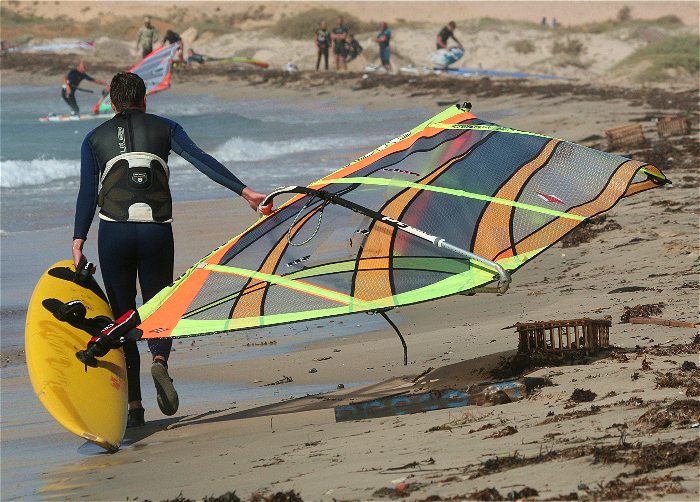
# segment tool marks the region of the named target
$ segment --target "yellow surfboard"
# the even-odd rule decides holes
[[[86,308],[86,319],[104,316],[113,317],[104,294],[92,277],[82,286],[73,281],[75,266],[68,260],[56,263],[43,274],[34,291],[28,307],[25,331],[25,348],[28,370],[34,391],[43,405],[56,421],[71,432],[110,451],[116,451],[120,446],[124,435],[127,418],[127,387],[125,358],[121,349],[111,351],[100,360],[96,368],[86,367],[74,356],[77,351],[85,349],[91,336],[87,331],[56,318],[49,309],[60,302],[65,303],[74,300],[80,300]]]

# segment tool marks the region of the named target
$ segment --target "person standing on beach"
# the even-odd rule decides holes
[[[447,42],[451,38],[457,43],[459,47],[463,49],[463,45],[454,35],[454,31],[456,27],[456,23],[454,21],[450,21],[446,26],[444,26],[437,36],[437,50],[443,49],[448,50]]]
[[[95,79],[86,73],[87,69],[84,62],[80,61],[77,66],[69,71],[64,78],[61,94],[62,98],[72,110],[71,115],[79,115],[80,112],[75,95],[76,90],[78,90],[80,84],[84,79],[95,83],[99,85],[106,86],[107,82],[99,79]]]
[[[316,69],[318,72],[322,56],[325,61],[325,70],[328,71],[328,63],[329,49],[330,35],[327,29],[327,24],[325,20],[320,20],[319,27],[315,34],[315,42],[317,49],[317,56]]]
[[[379,46],[379,55],[382,66],[388,71],[392,71],[392,67],[390,61],[390,42],[392,34],[386,22],[381,22],[379,26],[379,31],[375,39]]]
[[[139,47],[142,52],[142,58],[144,58],[153,51],[153,47],[159,38],[156,29],[151,24],[151,20],[149,16],[144,16],[144,25],[139,30],[137,37],[137,43],[136,47],[138,51]]]
[[[342,16],[337,16],[336,25],[331,32],[330,36],[333,43],[333,49],[335,57],[336,69],[338,71],[343,70],[347,70],[347,65],[345,49],[345,41],[348,30],[344,25],[344,21]]]
[[[136,282],[138,278],[144,303],[173,281],[174,247],[172,228],[172,201],[169,186],[168,156],[171,150],[184,158],[211,179],[243,197],[251,207],[265,214],[271,212],[272,206],[258,207],[266,196],[247,187],[224,166],[197,146],[178,123],[166,118],[146,113],[146,87],[140,76],[122,71],[114,76],[110,85],[110,96],[115,116],[86,135],[81,148],[80,188],[77,198],[72,250],[73,261],[77,267],[83,257],[83,248],[96,209],[99,204],[98,255],[106,291],[113,314],[117,318],[136,308]],[[172,338],[148,339],[148,346],[153,358],[151,373],[156,387],[158,404],[164,415],[173,415],[178,409],[179,399],[168,372],[168,360],[172,345]],[[140,358],[136,341],[127,341],[123,346],[127,368],[129,410],[127,428],[145,425],[140,386]]]

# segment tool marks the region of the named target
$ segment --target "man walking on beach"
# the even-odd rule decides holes
[[[65,75],[61,94],[62,98],[72,110],[71,115],[79,115],[80,113],[76,98],[75,93],[79,88],[80,83],[84,80],[91,81],[99,85],[106,86],[107,82],[99,79],[95,79],[86,73],[87,69],[84,62],[80,61],[76,67],[72,69]]]
[[[345,49],[345,41],[348,30],[344,25],[343,17],[339,16],[336,21],[336,27],[334,27],[330,35],[333,42],[333,49],[335,57],[336,69],[338,71],[343,70],[347,70],[347,65]]]
[[[141,47],[142,54],[142,58],[144,58],[153,51],[153,47],[158,39],[158,35],[156,29],[152,26],[150,17],[146,16],[144,19],[144,25],[139,30],[137,37],[137,50]]]
[[[319,70],[322,55],[325,61],[325,70],[328,70],[328,63],[329,49],[330,35],[327,29],[327,24],[325,20],[320,20],[319,27],[315,34],[315,42],[317,49],[317,55],[316,70]]]
[[[437,36],[437,42],[436,47],[438,50],[443,49],[448,50],[447,42],[451,38],[457,43],[459,47],[463,49],[463,45],[454,35],[454,31],[456,27],[456,23],[454,21],[450,21],[446,26],[444,26]]]
[[[178,123],[166,118],[146,113],[146,86],[137,74],[123,72],[115,75],[110,84],[110,97],[116,116],[89,133],[82,142],[80,185],[77,199],[72,254],[76,268],[83,258],[83,248],[96,208],[99,204],[98,254],[106,291],[113,314],[117,318],[136,308],[136,281],[138,277],[144,303],[173,281],[174,247],[172,228],[172,201],[168,181],[169,177],[168,156],[171,150],[184,158],[211,179],[242,196],[253,209],[258,209],[265,214],[271,212],[271,206],[258,208],[265,195],[248,188],[224,166],[197,146]],[[156,387],[158,404],[164,415],[173,415],[178,409],[179,399],[168,372],[168,360],[172,345],[172,338],[148,339],[148,346],[153,358],[151,373]],[[136,341],[127,341],[123,346],[127,368],[129,411],[127,428],[145,425],[140,386],[140,358]]]
[[[381,22],[379,26],[379,31],[375,39],[379,46],[379,55],[382,66],[384,67],[386,71],[392,71],[392,67],[390,61],[390,42],[392,34],[386,22]]]

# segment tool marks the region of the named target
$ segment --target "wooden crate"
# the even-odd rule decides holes
[[[640,146],[647,142],[642,129],[641,124],[631,124],[606,130],[605,132],[608,142],[609,149],[615,149]]]
[[[657,131],[659,136],[664,137],[689,134],[690,129],[688,119],[681,117],[663,117],[657,121]]]
[[[583,319],[547,321],[528,323],[518,323],[514,325],[519,336],[518,353],[529,353],[541,351],[554,352],[580,350],[591,352],[609,346],[609,329],[612,324],[610,320],[582,318]]]

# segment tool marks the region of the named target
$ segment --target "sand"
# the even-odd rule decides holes
[[[181,408],[173,418],[159,415],[147,374],[148,355],[142,356],[147,427],[128,432],[125,447],[114,455],[101,454],[48,420],[30,390],[21,360],[3,367],[2,499],[89,500],[165,500],[181,496],[197,500],[234,491],[243,499],[293,491],[305,500],[373,500],[399,497],[411,500],[470,499],[611,499],[698,500],[699,379],[697,329],[620,323],[625,306],[664,303],[662,318],[698,322],[698,179],[697,120],[691,137],[657,141],[655,118],[694,109],[698,89],[666,90],[474,80],[435,80],[424,88],[409,78],[349,76],[327,82],[306,74],[292,80],[273,72],[270,76],[178,74],[172,92],[185,96],[203,91],[224,99],[269,99],[309,104],[320,94],[346,104],[365,108],[419,106],[437,112],[447,100],[471,99],[477,114],[492,114],[499,123],[605,148],[604,129],[628,123],[640,123],[655,146],[633,151],[634,156],[658,164],[675,183],[620,202],[608,215],[620,228],[597,233],[589,242],[570,247],[554,246],[516,274],[510,291],[504,295],[458,296],[391,312],[406,338],[409,365],[403,366],[401,346],[395,334],[378,317],[361,315],[284,328],[268,339],[254,332],[176,341],[171,373],[180,392]],[[494,406],[457,408],[387,418],[335,423],[334,405],[410,391],[418,393],[423,381],[446,387],[494,379],[492,372],[515,353],[518,338],[509,326],[517,322],[585,317],[612,318],[611,342],[617,349],[565,364],[549,364],[529,374],[552,382],[521,401]],[[254,221],[256,216],[238,199],[181,203],[175,207],[176,274]],[[65,229],[42,233],[42,243],[58,255]],[[590,401],[576,401],[576,388],[596,394]],[[611,293],[622,286],[647,288],[632,292]],[[306,393],[335,390],[340,383],[346,388],[310,398]],[[267,386],[288,376],[291,382]],[[3,260],[16,249],[3,249]],[[28,75],[21,67],[14,76]]]

